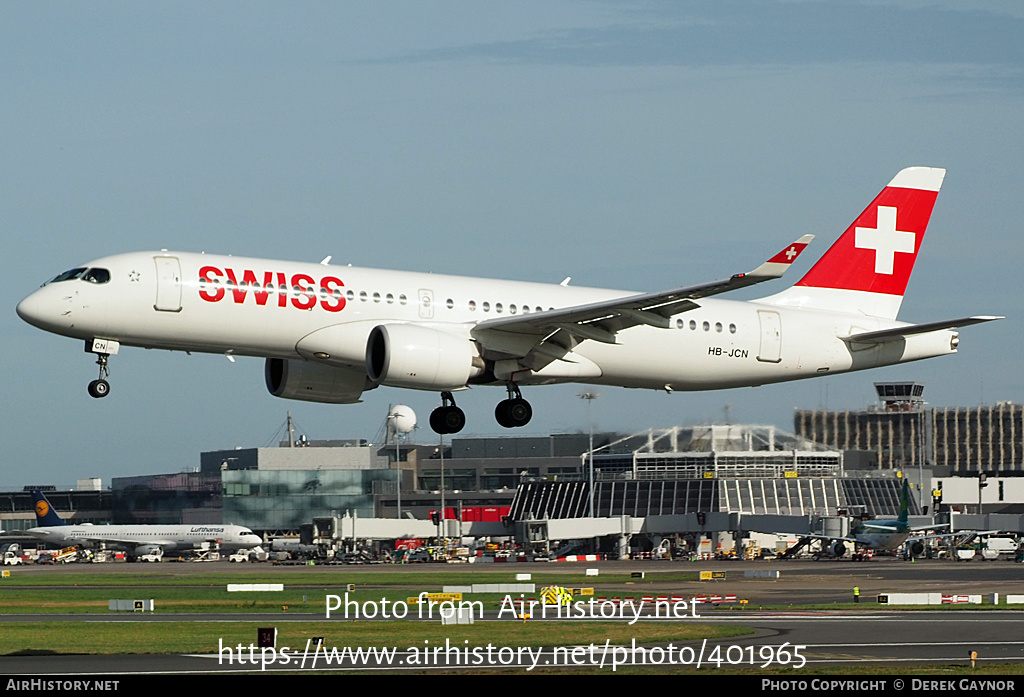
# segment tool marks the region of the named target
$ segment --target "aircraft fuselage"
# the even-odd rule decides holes
[[[19,315],[46,331],[85,340],[104,338],[126,346],[286,359],[314,359],[300,348],[304,338],[327,327],[337,327],[349,343],[340,358],[326,362],[360,369],[370,329],[382,323],[414,323],[470,339],[474,325],[489,318],[533,313],[633,295],[626,291],[256,259],[191,253],[141,252],[101,258],[81,266],[109,270],[110,278],[105,284],[76,279],[48,283],[20,303]],[[668,329],[640,325],[618,332],[615,345],[588,341],[572,351],[584,359],[580,375],[538,375],[522,383],[575,381],[654,389],[699,390],[763,384],[879,366],[955,352],[952,331],[935,332],[856,351],[838,337],[904,324],[870,317],[855,317],[842,313],[709,298],[701,300],[699,307],[674,316]]]

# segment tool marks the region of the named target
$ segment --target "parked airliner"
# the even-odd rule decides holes
[[[23,300],[16,310],[24,320],[44,330],[85,341],[85,350],[98,355],[99,378],[89,384],[90,395],[103,398],[109,391],[108,358],[124,346],[264,357],[268,391],[279,397],[329,403],[358,403],[363,392],[381,385],[441,392],[442,403],[429,418],[438,433],[458,433],[466,420],[452,393],[476,385],[503,385],[508,392],[494,412],[502,427],[525,426],[533,412],[520,390],[522,386],[574,382],[674,391],[752,386],[864,369],[956,353],[959,337],[953,329],[999,317],[975,316],[913,325],[895,320],[946,170],[916,166],[900,171],[799,282],[781,292],[752,301],[729,301],[710,297],[780,277],[812,239],[805,235],[752,271],[714,282],[648,293],[532,283],[329,265],[329,257],[319,264],[164,251],[121,254],[88,262],[58,275]]]
[[[262,544],[262,539],[247,528],[235,525],[213,524],[179,525],[115,525],[69,524],[60,518],[40,491],[33,491],[37,527],[26,530],[26,534],[60,546],[80,545],[87,547],[103,546],[127,550],[136,557],[146,554],[162,555],[166,551],[186,551],[203,549],[205,545],[216,543],[221,551],[256,548]]]
[[[900,499],[900,511],[897,519],[889,520],[860,520],[848,537],[836,537],[821,535],[810,535],[804,538],[822,540],[825,555],[837,558],[844,556],[846,552],[846,543],[852,543],[855,552],[859,549],[875,551],[889,551],[894,550],[905,543],[914,531],[909,524],[909,504],[910,498],[909,481],[904,477]],[[923,552],[923,548],[918,541],[919,550]]]
[[[847,550],[846,543],[852,544],[854,552],[867,550],[872,551],[894,551],[904,544],[908,553],[916,558],[925,552],[925,542],[936,540],[954,538],[972,538],[978,535],[993,534],[999,532],[995,530],[937,534],[931,531],[937,527],[949,527],[945,525],[912,528],[909,523],[910,487],[909,480],[904,477],[901,490],[899,514],[896,519],[883,520],[869,519],[860,520],[847,537],[838,537],[816,534],[804,536],[804,540],[822,540],[822,553],[830,557],[839,558],[844,556]]]

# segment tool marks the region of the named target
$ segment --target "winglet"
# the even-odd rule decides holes
[[[746,275],[770,278],[776,278],[781,277],[808,245],[815,235],[804,235],[775,255],[756,269]]]

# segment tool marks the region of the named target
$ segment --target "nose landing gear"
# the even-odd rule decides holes
[[[107,396],[110,391],[110,387],[109,382],[104,378],[109,377],[109,371],[107,363],[109,356],[108,354],[99,354],[97,361],[99,368],[99,378],[90,382],[88,386],[89,395],[95,398],[101,398]]]
[[[110,385],[106,378],[109,377],[108,360],[110,355],[116,354],[119,348],[119,343],[115,341],[98,339],[86,340],[85,351],[97,354],[97,363],[99,367],[99,375],[98,379],[91,381],[88,386],[88,393],[95,398],[101,398],[107,396],[110,391]]]

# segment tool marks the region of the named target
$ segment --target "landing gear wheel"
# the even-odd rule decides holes
[[[110,385],[106,380],[98,379],[89,383],[88,388],[89,395],[95,398],[101,398],[107,396],[110,391]]]
[[[444,427],[442,419],[442,413],[445,407],[438,407],[431,412],[429,418],[429,424],[432,431],[439,434],[444,433]]]
[[[456,406],[453,398],[449,392],[442,392],[443,405],[430,412],[429,422],[432,430],[436,433],[444,435],[458,433],[465,427],[466,419],[463,410]]]
[[[430,415],[429,421],[431,429],[436,433],[441,434],[452,434],[460,432],[465,427],[466,419],[463,410],[454,405],[439,407],[432,411]]]
[[[110,391],[110,386],[105,378],[109,375],[108,362],[109,354],[103,353],[98,353],[96,362],[99,367],[99,375],[98,379],[90,382],[88,386],[88,393],[94,398],[101,398],[107,396]],[[87,350],[90,343],[87,340]]]
[[[466,422],[466,418],[463,410],[453,405],[448,407],[444,408],[441,418],[441,422],[445,430],[444,433],[452,434],[460,432],[464,427]]]
[[[496,405],[494,415],[495,413],[495,418],[498,424],[504,428],[510,428],[512,427],[508,419],[507,408],[507,404],[509,400],[502,400]]]
[[[495,409],[495,417],[500,426],[507,428],[513,428],[525,426],[532,419],[532,408],[528,402],[520,397],[516,397],[500,401]]]

